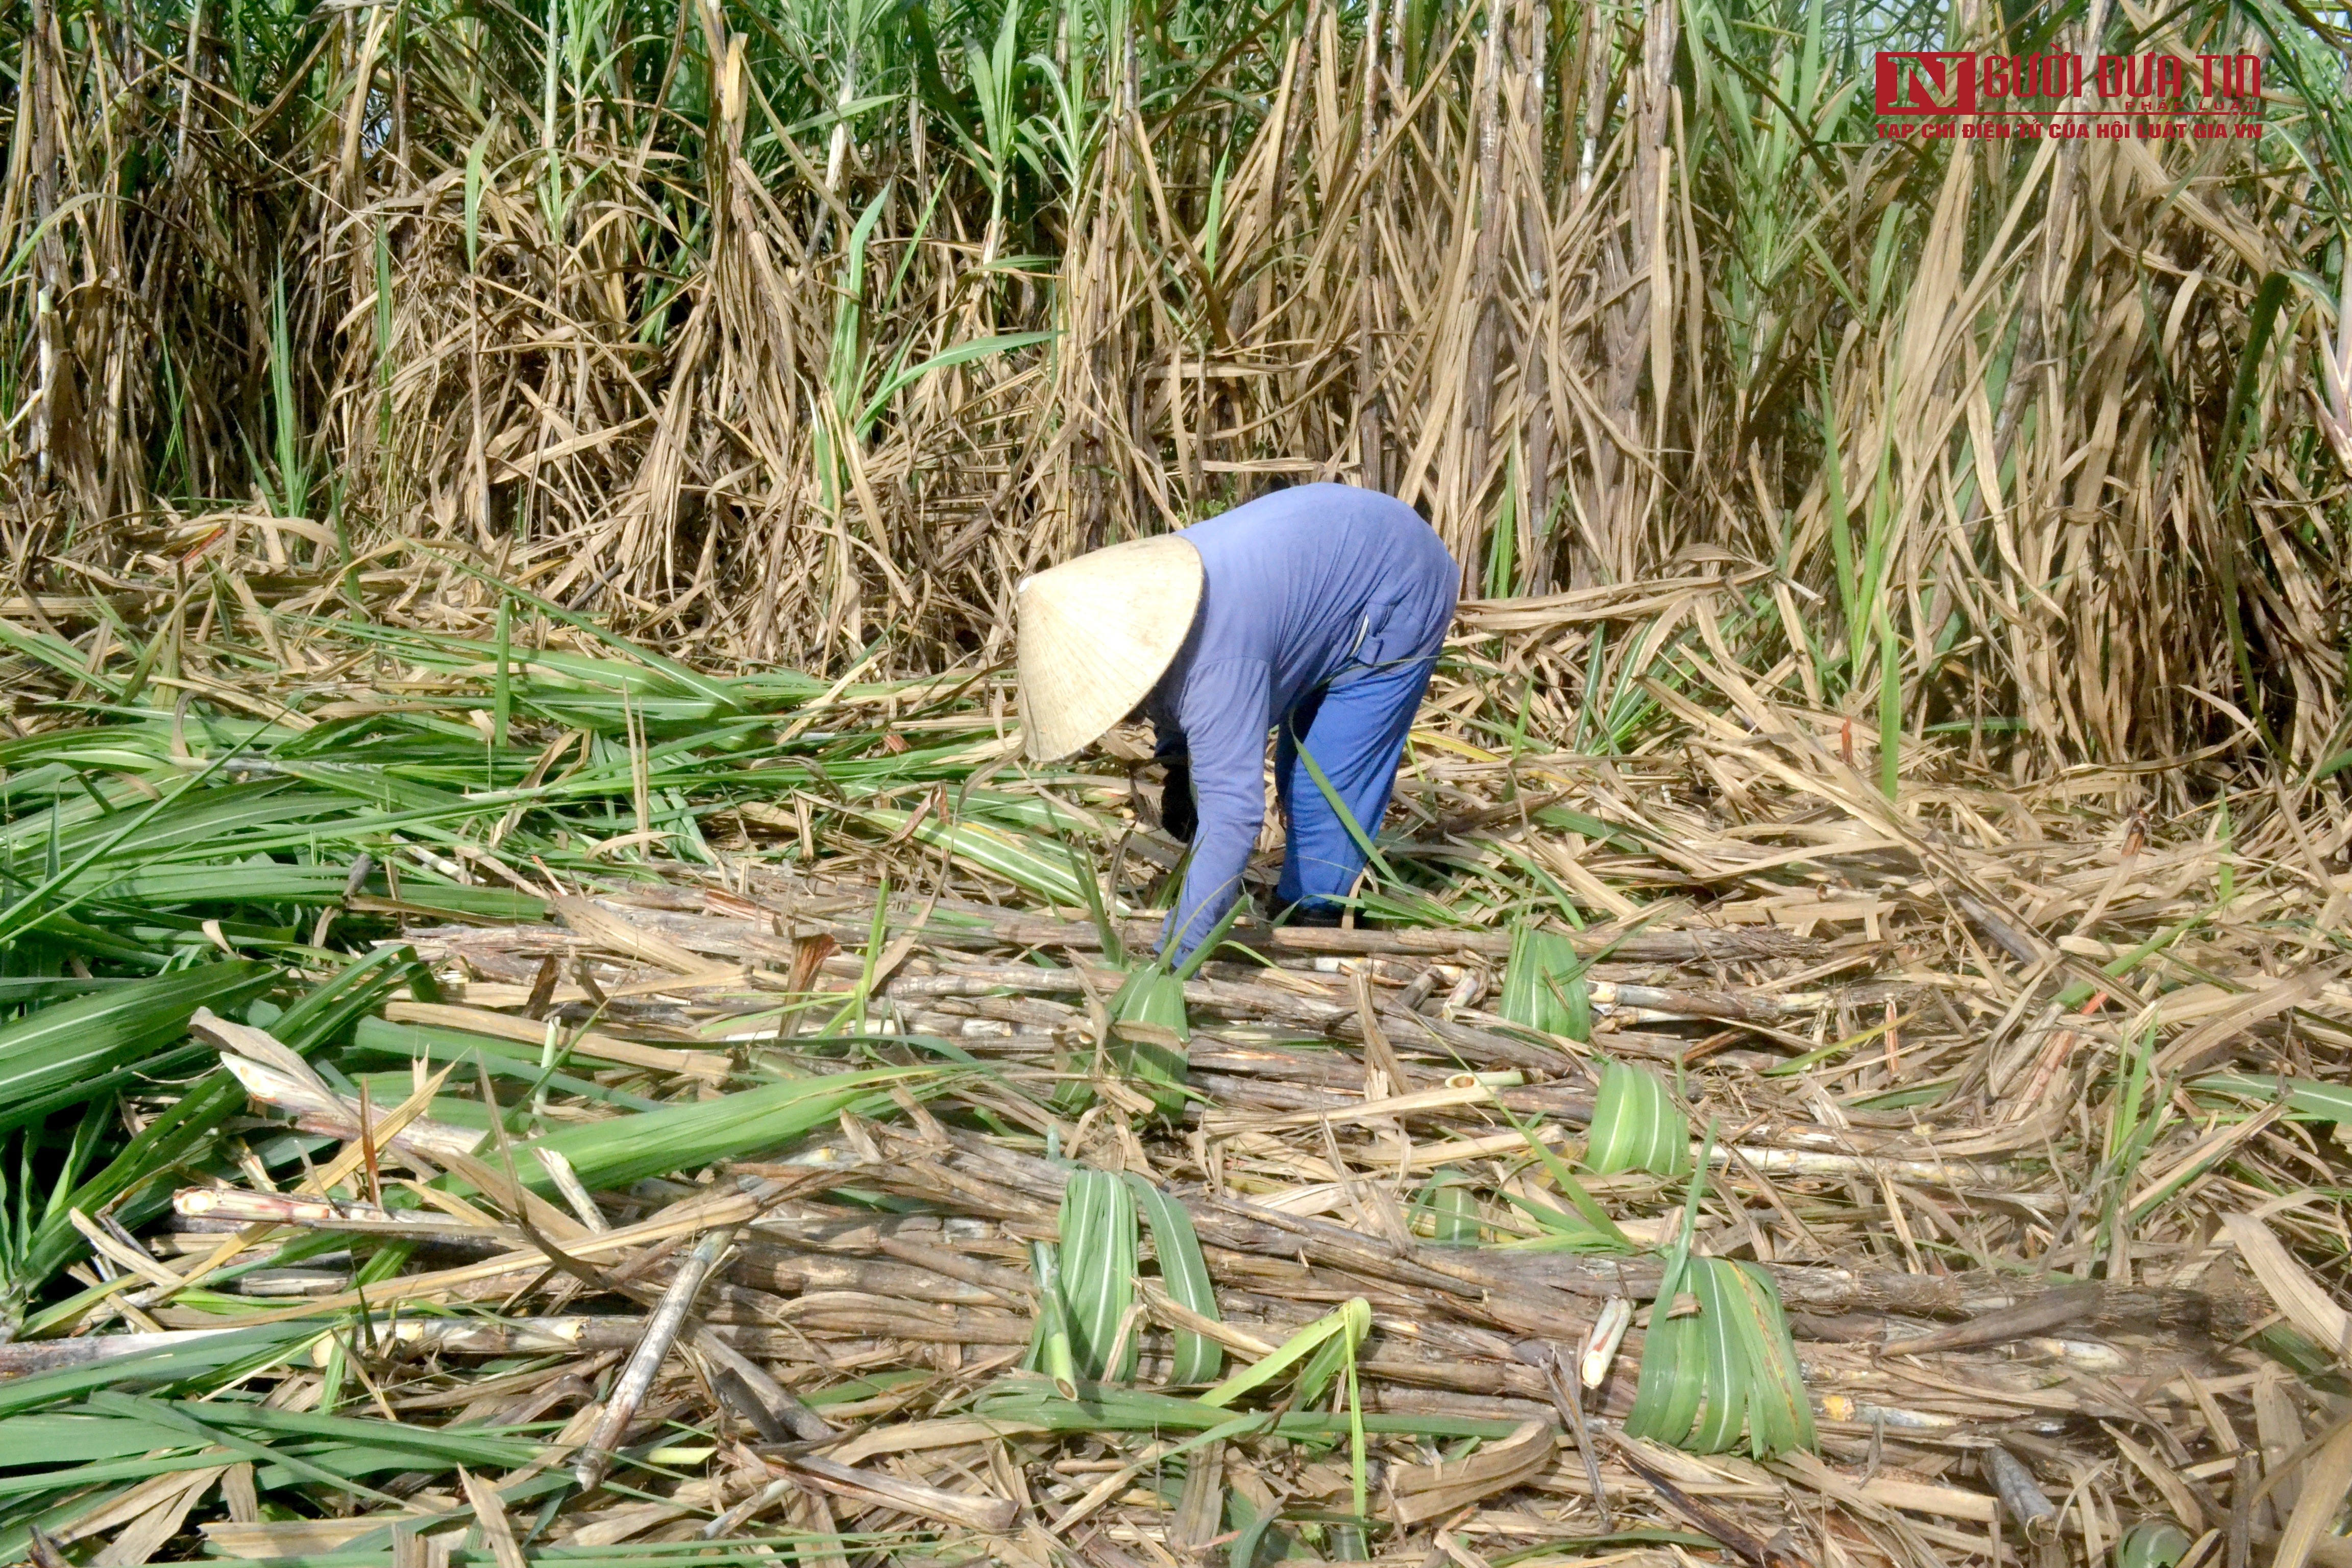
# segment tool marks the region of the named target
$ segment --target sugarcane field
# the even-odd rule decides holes
[[[241,1563],[295,1568],[2345,1568],[2352,1553],[2352,10],[2280,0],[0,0],[0,1568]]]

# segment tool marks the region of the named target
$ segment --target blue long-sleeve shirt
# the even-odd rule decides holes
[[[1349,668],[1433,654],[1454,605],[1460,572],[1430,525],[1403,502],[1380,492],[1327,482],[1279,490],[1181,531],[1200,553],[1206,570],[1202,596],[1187,640],[1146,702],[1162,757],[1188,752],[1198,812],[1192,862],[1170,928],[1179,954],[1195,945],[1234,902],[1265,816],[1265,769],[1269,733],[1301,700]]]

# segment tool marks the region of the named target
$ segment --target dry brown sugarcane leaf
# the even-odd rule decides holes
[[[1986,1523],[1995,1519],[1998,1498],[1958,1488],[1904,1479],[1881,1474],[1858,1483],[1836,1472],[1817,1457],[1802,1450],[1794,1450],[1771,1463],[1770,1469],[1791,1475],[1826,1498],[1848,1504],[1858,1499],[1864,1505]]]
[[[2180,1522],[2193,1533],[2204,1530],[2205,1514],[2194,1493],[2156,1456],[2106,1423],[2101,1424],[2120,1454],[2148,1480]]]
[[[208,1547],[226,1557],[247,1560],[266,1560],[333,1552],[358,1537],[383,1527],[383,1520],[373,1516],[362,1516],[349,1519],[234,1521],[206,1521],[198,1526]]]
[[[222,1051],[262,1063],[310,1089],[314,1095],[331,1098],[332,1092],[307,1060],[261,1028],[218,1017],[207,1008],[199,1008],[190,1020],[189,1031]]]
[[[1175,1552],[1204,1552],[1222,1527],[1224,1502],[1225,1440],[1220,1439],[1195,1450],[1188,1461],[1185,1481],[1174,1515],[1166,1530],[1166,1544]]]
[[[1018,1505],[1009,1500],[954,1492],[906,1480],[873,1470],[856,1468],[812,1455],[774,1462],[820,1489],[856,1501],[998,1536],[1010,1530],[1019,1515]]]
[[[583,898],[567,897],[552,900],[552,907],[565,926],[581,936],[631,957],[663,967],[694,984],[717,984],[740,978],[740,968],[713,964],[676,942]]]
[[[303,1183],[303,1192],[327,1193],[370,1160],[381,1157],[389,1142],[401,1138],[429,1105],[456,1064],[450,1064],[420,1084],[409,1097],[379,1120],[355,1121],[356,1137],[348,1139],[343,1152],[325,1168],[312,1173]],[[257,1214],[253,1224],[182,1272],[173,1290],[184,1290],[203,1280],[268,1233],[261,1226],[276,1223],[275,1218]],[[174,1211],[183,1215],[200,1213],[212,1204],[226,1211],[239,1196],[259,1199],[265,1194],[234,1194],[215,1188],[174,1194]],[[457,1210],[469,1224],[487,1221],[455,1197],[424,1189],[436,1207]],[[288,1202],[280,1194],[266,1194],[273,1203]]]
[[[2158,1069],[2168,1072],[2185,1072],[2201,1064],[2215,1047],[2254,1024],[2309,1003],[2352,967],[2352,961],[2339,960],[2332,964],[2310,966],[2293,975],[2242,996],[2237,1005],[2199,1026],[2170,1044],[2157,1058]]]
[[[739,1190],[693,1198],[635,1225],[593,1235],[565,1215],[564,1224],[583,1233],[566,1246],[572,1257],[591,1262],[621,1258],[635,1250],[717,1226],[743,1223],[755,1215],[783,1189]],[[382,1307],[399,1300],[425,1300],[454,1294],[520,1273],[537,1273],[547,1268],[546,1255],[533,1249],[507,1253],[483,1262],[404,1277],[357,1291],[320,1298],[287,1311],[248,1315],[244,1321],[250,1324],[309,1316],[346,1307]],[[839,1171],[801,1173],[804,1184],[831,1185],[842,1180]]]
[[[689,1487],[705,1493],[709,1489],[690,1482],[679,1488],[680,1500],[646,1502],[619,1503],[600,1509],[566,1541],[568,1545],[587,1548],[614,1545],[698,1511],[695,1502],[685,1498]]]
[[[2297,1505],[2300,1463],[2289,1465],[2289,1458],[2302,1451],[2306,1438],[2292,1390],[2294,1379],[2284,1369],[2267,1363],[2257,1370],[2252,1394],[2257,1436],[2270,1495],[2277,1508],[2290,1511]]]
[[[1619,1458],[1652,1488],[1672,1510],[1724,1543],[1755,1568],[1800,1568],[1805,1560],[1784,1528],[1768,1540],[1685,1489],[1695,1482],[1703,1486],[1718,1480],[1717,1471],[1703,1462],[1679,1463],[1687,1458],[1660,1445],[1618,1436],[1614,1440]],[[1774,1499],[1785,1495],[1778,1486],[1753,1488],[1753,1496]],[[1720,1484],[1710,1487],[1711,1496],[1729,1495]]]
[[[830,1440],[839,1436],[838,1429],[772,1379],[765,1370],[706,1325],[697,1325],[691,1333],[692,1346],[706,1382],[724,1403],[752,1422],[769,1442]]]
[[[1389,1472],[1395,1500],[1393,1512],[1399,1522],[1410,1526],[1439,1518],[1521,1484],[1549,1466],[1557,1446],[1555,1430],[1544,1424],[1528,1421],[1504,1438],[1485,1444],[1467,1458],[1451,1463],[1393,1466]]]
[[[181,1190],[173,1198],[174,1212],[184,1217],[236,1221],[247,1226],[283,1226],[366,1234],[439,1236],[519,1245],[524,1238],[520,1231],[493,1223],[475,1210],[470,1218],[442,1219],[411,1211],[392,1211],[363,1203],[278,1194],[260,1194],[228,1188],[207,1187]],[[187,1282],[175,1278],[173,1289],[184,1289]]]
[[[223,1479],[223,1495],[232,1521],[238,1522],[255,1522],[260,1519],[254,1466],[250,1460],[230,1466]]]
[[[360,1137],[359,1108],[320,1086],[317,1089],[260,1062],[240,1055],[225,1053],[220,1061],[254,1100],[291,1115],[299,1127],[354,1143]],[[464,1156],[481,1140],[479,1133],[418,1117],[398,1134],[384,1140],[378,1152],[412,1148],[436,1164]]]
[[[224,1466],[173,1476],[170,1479],[181,1484],[163,1490],[90,1560],[91,1568],[137,1568],[152,1560],[180,1531],[190,1510],[207,1490],[226,1473]]]
[[[2328,1527],[2352,1487],[2352,1420],[2341,1424],[2300,1470],[2300,1495],[2283,1530],[2273,1556],[2273,1568],[2303,1568],[2329,1532]]]
[[[2341,1358],[2352,1354],[2352,1316],[2337,1306],[2328,1292],[2291,1256],[2265,1224],[2250,1215],[2233,1214],[2220,1216],[2222,1230],[2238,1250],[2252,1275],[2292,1324]]]
[[[163,1267],[142,1248],[124,1242],[104,1229],[78,1208],[68,1209],[68,1221],[99,1255],[167,1290],[177,1288],[181,1278]]]
[[[528,1568],[528,1563],[498,1489],[466,1468],[460,1467],[457,1473],[466,1497],[475,1514],[478,1526],[499,1568]]]
[[[421,1118],[457,1065],[451,1062],[418,1083],[409,1095],[390,1110],[357,1120],[357,1137],[346,1140],[345,1147],[330,1164],[307,1175],[300,1190],[326,1194],[375,1161],[389,1140],[395,1140]]]
[[[534,1228],[567,1245],[597,1233],[574,1215],[551,1204],[506,1173],[513,1168],[510,1163],[500,1170],[469,1153],[451,1152],[444,1153],[441,1163],[450,1173],[464,1180],[490,1202],[506,1210],[528,1234]],[[510,1156],[511,1149],[501,1149]]]
[[[1051,1428],[1033,1423],[978,1417],[944,1417],[902,1424],[868,1432],[830,1449],[826,1456],[839,1465],[856,1466],[878,1455],[961,1446],[998,1438],[1045,1432]]]

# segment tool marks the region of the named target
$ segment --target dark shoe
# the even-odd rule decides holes
[[[1282,923],[1294,927],[1332,929],[1340,928],[1347,911],[1343,906],[1321,900],[1302,900],[1288,907]]]

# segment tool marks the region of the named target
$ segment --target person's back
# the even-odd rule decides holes
[[[1453,605],[1459,572],[1432,528],[1409,505],[1381,492],[1328,482],[1279,490],[1183,530],[1177,535],[1200,551],[1207,578],[1192,635],[1160,689],[1168,689],[1190,663],[1240,658],[1265,660],[1276,715],[1287,710],[1302,693],[1335,677],[1401,606]]]

